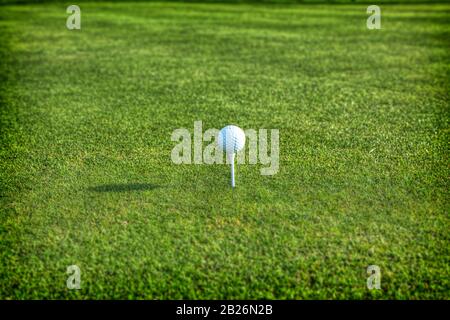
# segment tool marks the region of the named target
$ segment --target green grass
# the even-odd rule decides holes
[[[148,3],[82,3],[82,31],[66,30],[66,4],[3,5],[0,10],[0,128],[1,132],[0,173],[0,298],[139,298],[152,299],[173,298],[416,299],[449,299],[450,283],[448,157],[450,5],[382,5],[382,30],[366,30],[366,5],[287,5]],[[192,130],[195,120],[202,120],[204,128],[220,128],[231,122],[245,128],[280,129],[280,172],[273,176],[260,176],[260,165],[240,165],[237,169],[237,188],[233,193],[229,187],[229,169],[224,165],[176,165],[171,162],[172,130],[183,127]],[[373,263],[381,268],[381,291],[366,288],[366,268]],[[66,289],[66,267],[75,264],[81,268],[81,290]]]

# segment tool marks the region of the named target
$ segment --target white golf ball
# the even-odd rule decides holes
[[[240,128],[236,126],[232,125],[228,125],[220,130],[217,139],[218,144],[220,148],[228,154],[232,154],[239,151],[244,147],[245,143],[245,135],[244,131]]]

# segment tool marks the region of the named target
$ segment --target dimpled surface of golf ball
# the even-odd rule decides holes
[[[232,125],[228,125],[220,130],[217,141],[220,148],[224,151],[229,154],[237,152],[243,148],[245,144],[245,135],[244,131],[240,128],[236,126]]]

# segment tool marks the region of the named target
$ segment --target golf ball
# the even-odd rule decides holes
[[[239,151],[244,147],[245,143],[245,135],[244,131],[240,128],[236,126],[232,125],[228,125],[220,130],[217,139],[218,144],[220,148],[228,154],[232,154]]]

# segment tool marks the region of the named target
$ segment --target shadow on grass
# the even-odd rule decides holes
[[[88,188],[89,191],[98,192],[121,192],[140,191],[144,191],[151,190],[161,187],[158,185],[147,183],[129,183],[127,184],[108,184],[96,186]]]

